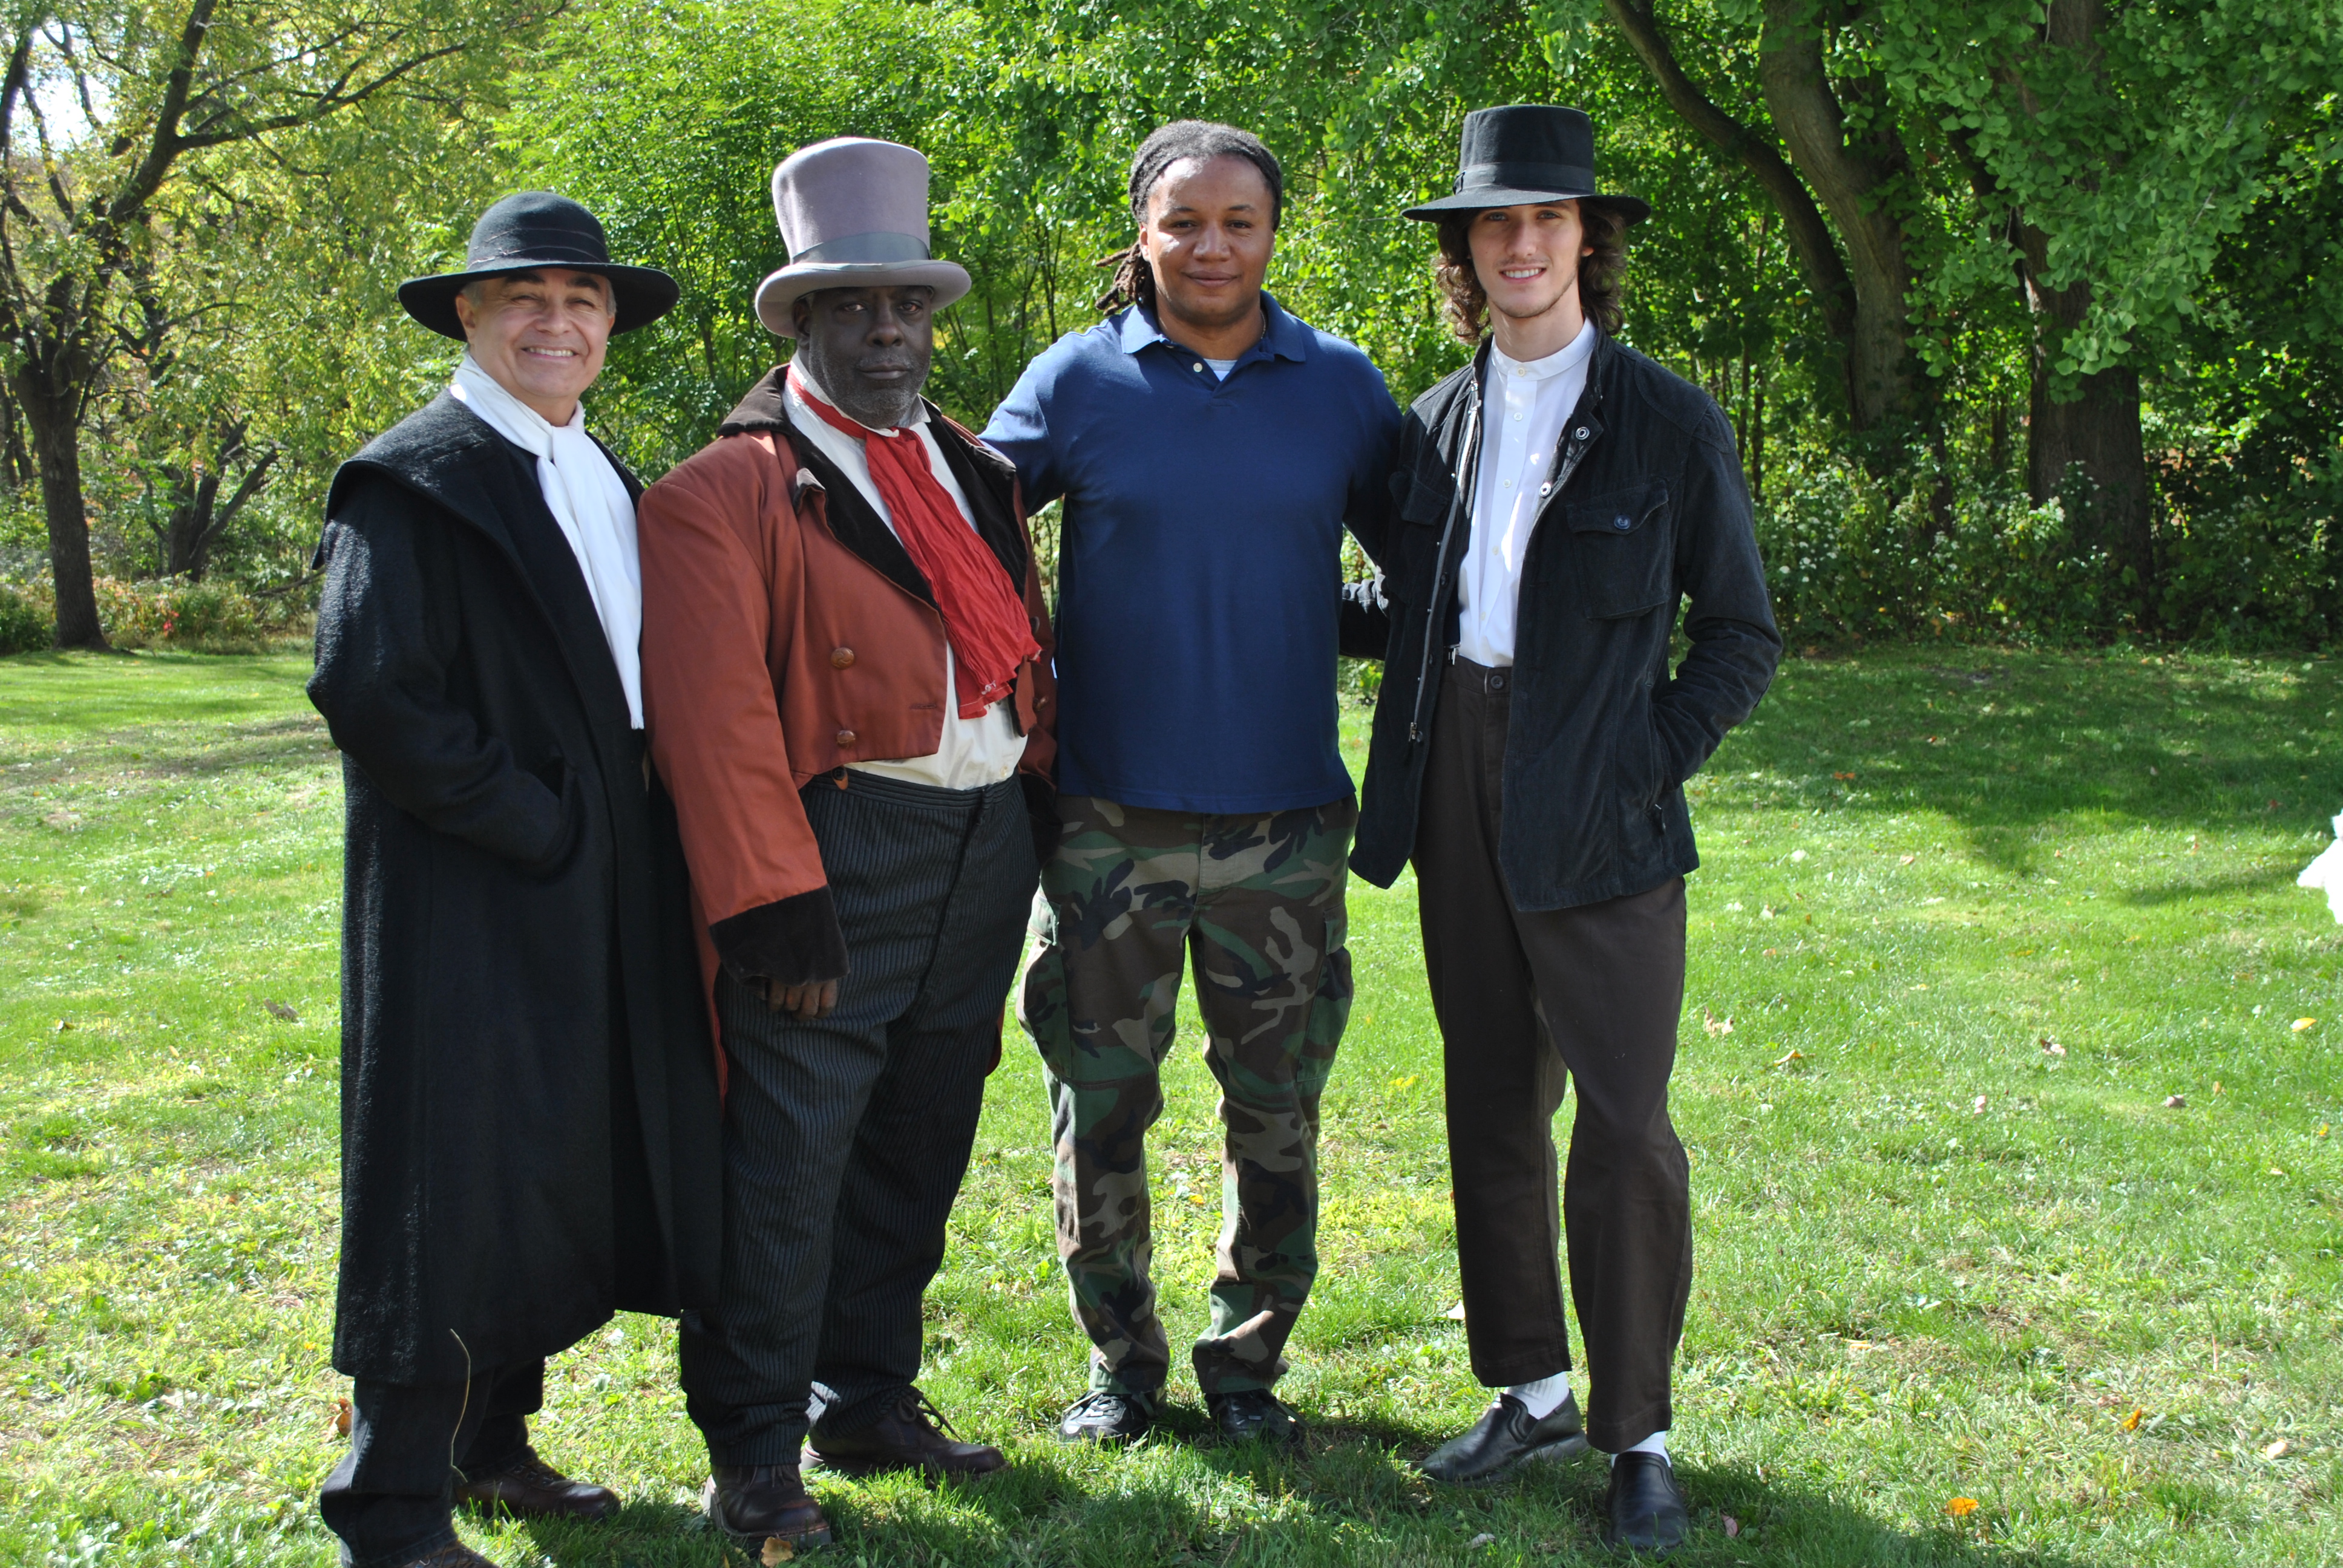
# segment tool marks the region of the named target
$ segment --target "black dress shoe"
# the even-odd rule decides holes
[[[1061,1442],[1116,1443],[1134,1441],[1145,1435],[1152,1427],[1151,1409],[1134,1396],[1114,1390],[1092,1390],[1066,1411],[1057,1426],[1057,1433]]]
[[[804,1462],[813,1468],[856,1476],[898,1470],[922,1470],[939,1477],[977,1475],[1002,1470],[1006,1461],[998,1447],[960,1442],[926,1396],[915,1388],[907,1388],[895,1403],[869,1424],[848,1433],[826,1433],[818,1430],[808,1438]]]
[[[569,1518],[601,1522],[618,1513],[621,1500],[611,1489],[571,1480],[546,1463],[529,1448],[524,1448],[515,1459],[489,1474],[463,1481],[454,1491],[456,1502],[490,1517],[501,1513],[528,1519]]]
[[[735,1543],[758,1550],[774,1537],[794,1545],[828,1544],[831,1539],[830,1524],[804,1489],[798,1465],[761,1465],[758,1466],[714,1466],[703,1493],[703,1506],[709,1523]]]
[[[1284,1447],[1296,1446],[1302,1441],[1303,1428],[1300,1419],[1268,1390],[1242,1390],[1209,1397],[1208,1409],[1223,1439],[1232,1442],[1265,1440]]]
[[[1607,1518],[1603,1535],[1608,1544],[1663,1555],[1681,1543],[1689,1527],[1688,1506],[1665,1455],[1630,1451],[1617,1455],[1613,1464],[1605,1506]]]
[[[1533,1418],[1522,1402],[1509,1393],[1502,1395],[1470,1431],[1441,1446],[1417,1466],[1421,1472],[1432,1479],[1451,1484],[1473,1485],[1488,1483],[1525,1461],[1558,1459],[1584,1451],[1588,1446],[1574,1396],[1567,1393],[1563,1402],[1542,1420]]]

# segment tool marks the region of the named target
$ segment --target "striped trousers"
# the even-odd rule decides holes
[[[810,1426],[844,1433],[871,1422],[916,1379],[922,1352],[922,1295],[943,1258],[947,1219],[967,1166],[1038,871],[1021,789],[1014,779],[977,790],[950,790],[855,771],[812,783],[802,794],[844,932],[849,965],[834,1013],[810,1023],[770,1009],[758,993],[719,976],[716,999],[729,1069],[724,1122],[723,1263],[717,1307],[686,1314],[680,1336],[681,1377],[689,1412],[718,1466],[795,1463]]]

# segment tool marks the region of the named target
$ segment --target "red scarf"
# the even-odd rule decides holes
[[[925,445],[913,427],[877,431],[850,419],[822,400],[791,366],[788,381],[805,403],[833,429],[862,442],[871,477],[889,511],[895,533],[932,590],[958,667],[960,718],[974,719],[1009,694],[1019,667],[1040,654],[1021,596],[998,558],[984,544],[931,469]]]

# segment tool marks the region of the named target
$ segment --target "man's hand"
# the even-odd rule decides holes
[[[828,1015],[836,1009],[840,981],[834,980],[786,986],[768,979],[757,982],[769,1006],[775,1010],[791,1012],[802,1020],[809,1021]]]

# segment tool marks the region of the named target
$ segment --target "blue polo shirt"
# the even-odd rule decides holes
[[[1060,789],[1134,806],[1215,814],[1266,812],[1329,804],[1353,793],[1339,751],[1335,670],[1342,540],[1345,523],[1383,507],[1401,416],[1380,374],[1356,346],[1306,326],[1263,295],[1267,329],[1222,377],[1136,306],[1060,341],[1033,360],[983,435],[1016,463],[1030,508],[1063,498],[1056,608]]]

